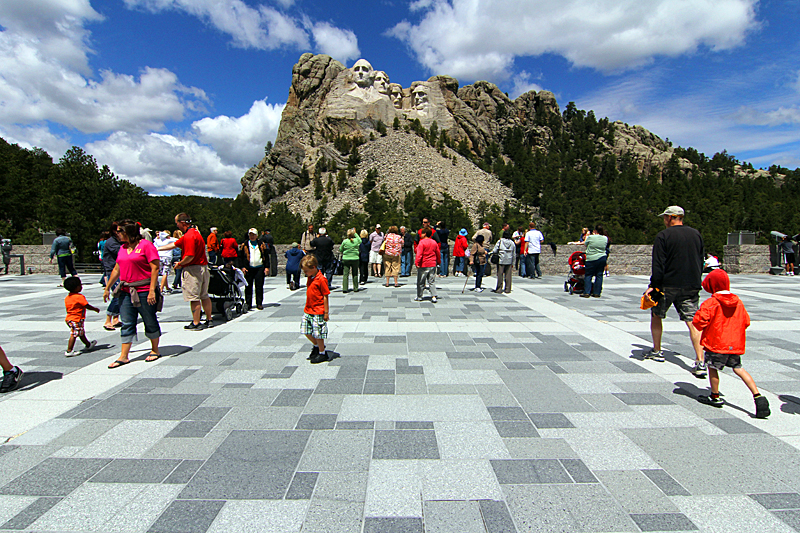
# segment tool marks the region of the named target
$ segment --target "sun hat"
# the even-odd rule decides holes
[[[468,232],[467,231],[467,230],[463,228],[459,231],[459,235],[464,236],[466,236]]]

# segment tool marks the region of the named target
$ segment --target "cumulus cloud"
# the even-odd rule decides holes
[[[513,88],[511,92],[510,97],[512,100],[517,98],[517,97],[530,91],[534,91],[538,92],[544,89],[539,84],[530,81],[531,75],[526,71],[522,71],[513,77]]]
[[[339,29],[326,22],[315,23],[311,28],[312,35],[318,52],[329,55],[345,64],[350,60],[356,59],[360,57],[360,52],[356,35],[352,31]]]
[[[182,86],[174,73],[164,69],[143,68],[138,78],[102,70],[97,80],[87,73],[89,50],[83,24],[100,16],[83,0],[51,0],[41,12],[29,13],[17,5],[31,2],[3,3],[0,12],[5,28],[0,34],[0,113],[0,123],[20,125],[50,121],[87,133],[94,133],[118,130],[139,131],[162,128],[167,121],[182,120],[187,106],[201,107],[206,97],[201,90]]]
[[[268,104],[263,100],[255,101],[246,115],[239,117],[220,116],[212,118],[204,118],[193,123],[192,128],[200,141],[211,146],[218,153],[221,160],[225,164],[250,166],[263,158],[266,141],[275,141],[283,109],[286,104]]]
[[[738,111],[730,117],[742,124],[761,126],[776,126],[783,125],[800,124],[800,110],[797,106],[788,108],[780,107],[774,110],[765,112],[760,110],[749,107],[740,107]]]
[[[107,164],[118,177],[131,181],[153,194],[179,194],[213,196],[235,196],[242,190],[239,181],[248,167],[225,163],[212,148],[198,143],[194,138],[153,133],[147,134],[138,134],[116,131],[105,140],[91,143],[86,146],[87,150],[95,156],[97,160]]]
[[[514,58],[518,56],[535,56],[548,53],[561,55],[577,66],[609,71],[631,68],[647,63],[657,56],[675,56],[693,52],[704,46],[716,51],[730,49],[742,44],[749,31],[756,27],[755,0],[720,0],[716,1],[674,0],[565,0],[561,2],[543,2],[539,0],[420,0],[412,4],[412,13],[423,12],[418,23],[401,22],[388,32],[406,43],[420,62],[432,72],[451,75],[469,80],[482,79],[508,79]]]
[[[38,125],[26,126],[6,125],[0,127],[0,136],[11,144],[16,144],[27,149],[40,148],[46,151],[54,160],[58,160],[72,145],[67,138],[52,133],[47,126]]]

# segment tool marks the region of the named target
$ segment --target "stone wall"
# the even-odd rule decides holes
[[[14,255],[24,255],[26,274],[30,273],[35,274],[58,274],[58,267],[54,259],[53,265],[49,263],[50,245],[18,245],[14,244],[11,253]],[[9,275],[20,275],[20,259],[12,256],[9,266]],[[4,272],[4,269],[0,272]]]
[[[770,251],[768,245],[726,245],[723,249],[723,255],[724,259],[723,266],[728,273],[733,274],[769,273],[770,267]]]

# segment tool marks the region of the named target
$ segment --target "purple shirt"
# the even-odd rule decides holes
[[[374,252],[379,252],[379,251],[384,239],[384,235],[376,231],[369,235],[370,250]]]

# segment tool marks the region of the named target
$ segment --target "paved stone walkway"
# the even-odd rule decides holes
[[[637,308],[646,277],[607,277],[602,299],[582,299],[564,293],[562,277],[515,281],[511,295],[463,293],[463,277],[441,280],[439,304],[413,302],[413,281],[396,290],[371,283],[363,294],[332,293],[329,347],[342,356],[329,363],[311,365],[305,360],[310,347],[298,332],[305,293],[287,291],[277,278],[267,278],[266,308],[203,332],[185,332],[189,309],[179,294],[168,296],[161,318],[163,359],[145,364],[146,342],[134,345],[133,363],[115,370],[105,368],[119,351],[119,336],[102,330],[103,315],[89,314],[87,331],[100,342],[95,351],[70,359],[63,357],[68,331],[64,323],[63,292],[51,276],[0,277],[0,342],[13,361],[27,371],[20,390],[0,397],[0,530],[52,532],[450,532],[793,531],[800,528],[800,329],[795,279],[763,276],[735,276],[731,282],[752,315],[745,365],[770,401],[773,414],[768,420],[753,419],[753,401],[742,382],[728,373],[721,382],[727,405],[719,410],[694,400],[708,385],[689,374],[691,348],[686,330],[672,310],[665,326],[666,363],[640,360],[649,343],[649,317]],[[96,276],[85,276],[85,294],[91,304],[102,304]]]

